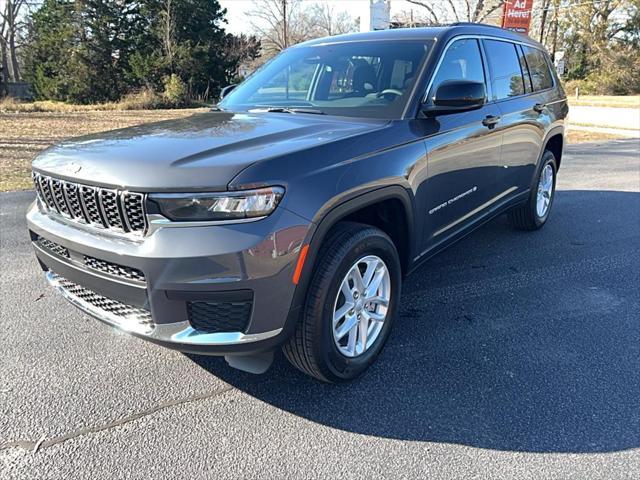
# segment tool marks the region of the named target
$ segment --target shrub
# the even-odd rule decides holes
[[[187,102],[186,85],[179,76],[175,74],[172,74],[164,79],[164,98],[173,106],[177,107],[185,105]]]
[[[117,109],[132,110],[145,110],[156,109],[165,107],[167,102],[163,97],[153,90],[148,88],[127,94],[117,103]]]

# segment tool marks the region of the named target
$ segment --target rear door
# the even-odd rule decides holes
[[[428,153],[428,179],[421,187],[424,203],[421,207],[425,218],[424,250],[429,249],[445,241],[482,213],[494,203],[502,185],[501,144],[501,134],[494,121],[499,120],[500,112],[495,103],[489,101],[482,108],[465,112],[440,115],[420,120],[423,126],[430,134],[425,140]],[[487,83],[488,76],[484,66],[479,40],[475,38],[460,38],[449,44],[430,83],[426,103],[431,102],[439,85],[447,80],[467,80]]]
[[[549,120],[545,107],[545,100],[541,97],[540,90],[542,83],[538,81],[532,82],[524,52],[521,45],[507,41],[490,39],[484,39],[483,43],[488,62],[491,79],[493,98],[501,112],[501,130],[503,134],[502,161],[505,171],[503,189],[512,189],[511,195],[517,195],[526,191],[529,186],[542,145],[546,126]]]

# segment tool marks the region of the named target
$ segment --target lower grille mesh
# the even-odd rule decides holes
[[[214,302],[190,301],[186,303],[189,321],[194,329],[209,333],[224,332],[244,332],[248,326],[251,314],[252,306],[252,302],[248,301],[240,302]]]
[[[92,269],[123,278],[145,282],[145,277],[143,272],[137,269],[120,265],[85,255],[84,258],[84,264],[88,267]]]
[[[121,318],[123,324],[131,322],[141,326],[152,328],[153,322],[150,311],[145,309],[128,305],[112,299],[110,299],[79,285],[51,271],[52,278],[54,282],[71,296],[81,300],[89,304],[93,307],[101,311]]]
[[[37,237],[37,244],[44,249],[63,257],[68,258],[70,257],[68,249],[58,244],[47,239],[42,237]]]

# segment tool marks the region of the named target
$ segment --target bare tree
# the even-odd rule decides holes
[[[309,23],[305,17],[300,0],[256,0],[253,8],[249,13],[251,26],[262,42],[266,54],[271,56],[288,47],[312,37]]]
[[[251,27],[262,42],[264,54],[269,57],[290,46],[300,42],[314,38],[345,33],[355,30],[356,25],[352,18],[344,11],[338,11],[326,4],[316,3],[306,8],[301,0],[255,0],[253,10],[249,11]]]
[[[307,12],[308,19],[315,28],[318,36],[328,36],[342,34],[351,32],[355,30],[355,23],[350,15],[346,11],[336,12],[334,8],[327,4],[315,3]]]
[[[160,13],[162,37],[162,46],[166,60],[172,73],[174,69],[174,58],[176,53],[175,22],[173,8],[173,0],[163,0]]]
[[[482,23],[488,21],[495,13],[500,8],[504,5],[505,0],[447,0],[444,2],[437,0],[405,0],[408,2],[421,7],[425,9],[433,23],[438,24],[454,21],[458,22],[463,21],[477,23]]]
[[[26,0],[5,0],[4,4],[4,8],[0,10],[0,45],[2,61],[2,75],[5,86],[8,81],[17,81],[21,80],[21,75],[17,52],[18,46],[18,38],[20,31],[25,25],[20,19],[22,10],[27,6]]]

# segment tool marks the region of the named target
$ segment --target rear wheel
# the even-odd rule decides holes
[[[305,373],[323,381],[332,382],[348,381],[363,373],[375,360],[388,338],[397,308],[401,285],[401,267],[396,249],[390,238],[379,229],[361,224],[344,222],[339,224],[332,230],[319,254],[300,321],[288,343],[283,348],[285,355],[294,366]]]
[[[526,204],[516,208],[509,212],[509,218],[513,226],[520,230],[536,230],[542,227],[546,222],[550,213],[555,194],[557,164],[553,153],[547,150],[543,155],[535,186],[531,191],[530,196]]]

